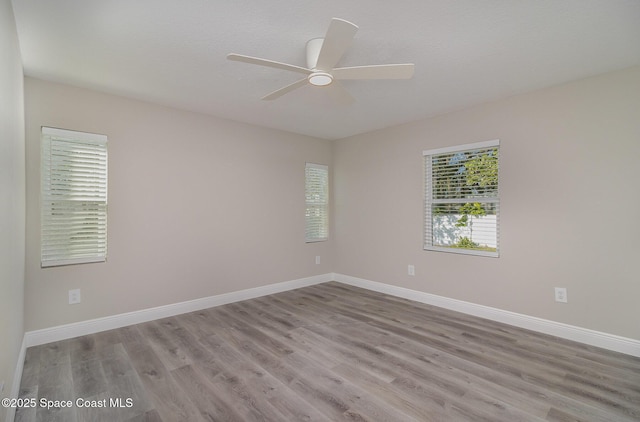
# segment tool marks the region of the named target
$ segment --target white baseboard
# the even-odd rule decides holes
[[[18,398],[22,376],[25,358],[26,349],[27,348],[24,336],[23,339],[16,366],[14,373],[13,381],[9,393],[7,397],[12,398]],[[13,422],[15,417],[16,407],[7,407],[6,416],[5,418],[6,422]]]
[[[513,312],[476,304],[382,283],[341,274],[333,273],[333,279],[338,282],[420,302],[503,323],[543,333],[634,356],[640,357],[640,341],[615,335],[530,316]]]
[[[326,282],[333,280],[333,273],[328,273],[315,276],[272,284],[254,288],[167,305],[69,324],[38,330],[26,332],[24,336],[26,347],[34,346],[67,339],[163,318],[240,301],[277,293]],[[24,361],[24,355],[21,360]]]
[[[327,282],[334,281],[428,304],[551,335],[634,356],[640,357],[640,341],[615,335],[499,309],[391,285],[336,273],[329,273],[320,275],[299,279],[173,304],[64,325],[29,332],[25,333],[19,364],[19,371],[21,375],[25,348],[33,346],[90,334],[199,310]],[[11,392],[20,387],[14,385]]]

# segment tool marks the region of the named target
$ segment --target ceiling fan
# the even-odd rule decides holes
[[[336,98],[340,103],[350,103],[354,101],[353,97],[346,91],[338,81],[343,80],[390,79],[410,79],[414,72],[414,64],[410,63],[400,64],[389,64],[348,67],[335,67],[349,46],[358,29],[356,25],[343,19],[333,18],[324,38],[315,38],[307,42],[306,51],[307,67],[303,67],[265,59],[232,53],[227,55],[227,59],[305,74],[306,77],[264,96],[261,100],[275,100],[283,95],[307,84],[330,87],[328,92]]]

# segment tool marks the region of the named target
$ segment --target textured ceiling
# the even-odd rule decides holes
[[[329,139],[336,139],[430,116],[535,89],[640,64],[640,0],[407,0],[394,2],[378,0],[270,0],[48,0],[13,0],[25,75],[99,90],[244,122]],[[305,66],[305,44],[309,39],[323,36],[333,16],[356,23],[360,28],[339,66],[412,62],[416,64],[414,79],[390,81],[342,81],[356,101],[348,106],[335,103],[321,87],[305,86],[274,101],[260,101],[261,97],[300,78],[300,74],[225,60],[230,51]]]

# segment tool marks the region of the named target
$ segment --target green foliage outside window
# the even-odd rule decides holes
[[[497,196],[498,178],[498,148],[453,153],[434,156],[433,160],[434,176],[433,197],[441,201],[432,208],[433,216],[442,216],[447,215],[458,216],[454,227],[468,228],[468,235],[459,238],[449,247],[490,251],[496,251],[496,249],[473,241],[474,220],[487,215],[492,215],[496,213],[495,203],[484,201],[473,201],[474,198],[493,198]],[[463,204],[446,201],[450,199],[453,200],[468,199],[472,200]]]

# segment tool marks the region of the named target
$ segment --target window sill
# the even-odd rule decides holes
[[[499,258],[499,251],[494,252],[490,251],[486,251],[467,249],[447,247],[429,246],[425,245],[423,250],[441,252],[458,254],[465,255],[469,255]]]

